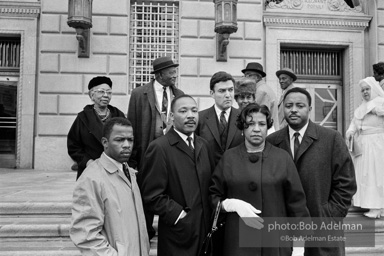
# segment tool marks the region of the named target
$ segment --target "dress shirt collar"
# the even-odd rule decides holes
[[[119,170],[124,173],[123,170],[123,168],[122,163],[121,163],[110,157],[104,152],[103,153],[111,162],[115,164],[118,169]]]
[[[192,134],[189,136],[187,136],[187,135],[181,132],[180,132],[175,128],[174,127],[175,132],[180,136],[185,143],[189,146],[189,144],[188,137],[191,137],[192,139],[192,144],[193,144],[192,146],[194,147],[194,133],[190,133]]]
[[[298,131],[293,130],[288,124],[288,126],[290,139],[291,141],[294,140],[294,134],[295,132],[299,132],[300,136],[299,137],[300,144],[301,142],[303,137],[307,129],[309,123],[309,119],[306,124],[303,128]]]
[[[220,118],[222,110],[219,109],[216,104],[214,106],[216,114],[218,118],[219,121],[220,119]],[[231,111],[231,107],[230,106],[227,110],[223,110],[225,111],[225,117],[227,122],[228,122]]]
[[[160,84],[157,80],[154,80],[154,87],[155,91],[159,91],[163,92],[164,88],[163,90],[164,85]],[[169,86],[166,86],[166,90],[168,93],[169,89]]]

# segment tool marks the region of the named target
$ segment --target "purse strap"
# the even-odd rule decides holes
[[[212,227],[211,233],[215,232],[217,229],[217,223],[219,215],[221,208],[221,202],[220,200],[217,204],[216,208],[213,222]]]

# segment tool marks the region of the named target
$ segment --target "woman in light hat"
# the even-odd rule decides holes
[[[113,117],[125,117],[124,113],[117,108],[109,104],[112,96],[112,82],[110,78],[103,76],[99,76],[91,79],[88,85],[89,90],[88,95],[95,104],[86,105],[82,111],[77,116],[67,136],[67,145],[68,153],[73,160],[78,164],[78,168],[77,179],[78,179],[86,167],[95,159],[99,158],[104,149],[101,143],[102,131],[104,123]]]
[[[380,87],[378,82],[372,77],[367,77],[359,82],[363,103],[354,111],[354,117],[346,133],[346,141],[352,153],[354,162],[356,175],[357,191],[353,198],[354,205],[359,207],[371,209],[363,215],[371,218],[377,218],[384,217],[384,173],[382,172],[384,164],[384,159],[383,155],[384,149],[384,93]]]

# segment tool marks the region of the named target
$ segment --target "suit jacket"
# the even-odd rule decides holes
[[[77,162],[78,166],[77,178],[79,178],[83,171],[86,167],[87,162],[91,159],[93,160],[99,158],[104,149],[101,143],[103,124],[99,118],[96,115],[93,108],[93,105],[86,105],[83,110],[77,116],[74,122],[71,127],[67,137],[67,147],[68,153],[73,160]],[[110,105],[108,105],[108,110],[109,108],[112,117],[125,117],[124,113],[117,108]]]
[[[154,79],[151,82],[143,86],[138,87],[133,90],[130,98],[128,112],[127,116],[128,120],[132,123],[134,135],[134,146],[133,150],[132,155],[129,163],[132,167],[140,169],[141,165],[141,161],[148,146],[150,142],[155,139],[156,121],[156,111],[157,113],[156,104],[156,95],[154,89]],[[176,97],[185,93],[174,87],[171,87],[172,94]]]
[[[326,219],[326,217],[345,217],[351,204],[351,200],[356,191],[356,185],[354,168],[353,163],[344,140],[337,131],[322,127],[310,121],[300,145],[296,162],[296,166],[307,198],[307,206],[312,217],[317,217]],[[266,137],[267,141],[274,145],[287,151],[292,155],[290,147],[288,126]],[[340,242],[337,247],[306,248],[306,255],[314,256],[321,255],[336,255],[344,255],[345,252],[344,243]]]
[[[211,174],[213,170],[213,160],[209,152],[206,141],[198,136],[194,139],[195,154],[192,153],[188,146],[176,132],[172,127],[167,134],[151,142],[146,152],[143,164],[143,181],[141,189],[145,208],[155,214],[159,215],[158,238],[158,256],[166,256],[178,255],[190,256],[196,256],[209,229],[211,209],[208,200],[208,193]],[[175,224],[182,210],[187,212],[186,216]]]
[[[196,134],[204,138],[208,143],[210,148],[214,155],[215,166],[222,156],[225,151],[230,148],[235,147],[241,144],[244,140],[240,130],[236,126],[236,121],[237,117],[240,113],[239,110],[232,107],[231,110],[230,116],[228,120],[228,133],[227,140],[225,148],[221,148],[221,143],[218,124],[218,118],[216,114],[214,106],[205,110],[199,112],[199,121],[198,126],[196,130]]]
[[[122,171],[119,171],[115,164],[103,154],[99,158],[91,163],[85,170],[77,182],[73,194],[72,215],[72,219],[70,231],[70,237],[75,244],[81,251],[83,255],[97,255],[101,256],[114,255],[135,255],[148,256],[150,248],[149,240],[147,234],[142,202],[140,192],[136,181],[134,169],[129,169],[131,181],[129,181]]]

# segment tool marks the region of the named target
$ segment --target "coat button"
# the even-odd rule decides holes
[[[256,191],[257,189],[257,184],[254,182],[250,182],[248,186],[249,190],[252,191]]]

